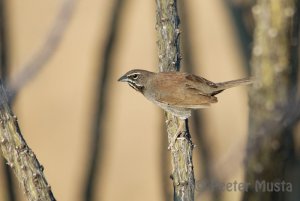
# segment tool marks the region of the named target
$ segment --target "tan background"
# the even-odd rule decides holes
[[[52,59],[39,74],[20,93],[14,110],[18,117],[21,128],[27,141],[45,167],[45,173],[57,199],[63,201],[79,201],[85,173],[89,140],[93,100],[97,78],[98,66],[108,28],[112,5],[112,1],[104,0],[83,0],[78,2],[72,19],[67,29],[62,43]],[[148,201],[163,200],[160,167],[160,127],[161,115],[160,110],[127,86],[116,82],[117,78],[130,69],[137,67],[157,71],[157,63],[155,25],[155,1],[130,0],[125,2],[125,11],[122,17],[121,27],[113,60],[114,68],[112,76],[109,78],[110,92],[106,118],[105,145],[103,149],[104,160],[102,164],[103,168],[98,180],[99,186],[97,197],[103,201],[126,200],[134,201],[141,200]],[[191,20],[192,46],[193,59],[196,64],[198,74],[213,81],[224,81],[245,76],[242,55],[231,18],[222,0],[201,1],[197,0],[186,0],[188,15]],[[210,143],[216,172],[221,177],[225,176],[228,181],[242,181],[241,160],[247,127],[247,103],[246,88],[242,87],[227,91],[219,96],[219,103],[203,111],[205,118],[205,133]],[[36,52],[43,42],[56,16],[62,1],[56,0],[9,0],[7,6],[9,23],[11,63],[11,76],[18,72],[20,67]],[[224,195],[231,201],[237,200],[241,194],[227,191]],[[0,175],[0,201],[5,197],[1,189],[4,175]],[[199,162],[195,161],[197,180],[199,180]],[[209,201],[209,196],[204,195]]]

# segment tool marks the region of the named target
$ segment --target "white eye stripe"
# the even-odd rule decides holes
[[[128,77],[136,75],[140,75],[141,73],[134,72],[136,73],[129,74]]]
[[[138,75],[140,75],[140,73],[134,73],[127,75],[127,76],[135,80],[138,79]]]

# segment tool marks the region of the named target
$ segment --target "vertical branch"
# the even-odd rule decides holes
[[[195,184],[193,168],[192,157],[193,143],[192,143],[188,127],[188,122],[186,119],[184,128],[183,128],[181,137],[178,137],[174,144],[172,142],[175,138],[177,134],[177,130],[179,126],[179,121],[181,121],[174,116],[166,112],[166,120],[168,136],[168,139],[170,146],[172,158],[172,175],[174,191],[174,200],[183,201],[190,201],[194,200],[194,192]],[[180,60],[179,37],[180,33],[179,26],[179,17],[178,17],[176,0],[156,0],[157,9],[156,12],[156,26],[158,41],[157,40],[159,60],[159,71],[178,71],[180,67]]]
[[[195,133],[196,151],[198,151],[200,155],[202,160],[201,165],[201,170],[204,176],[203,180],[210,182],[216,182],[216,178],[214,176],[212,172],[211,162],[211,158],[208,141],[204,134],[203,129],[203,123],[202,116],[200,111],[193,111],[191,119],[193,123],[194,127],[193,126]],[[182,40],[183,60],[186,71],[190,73],[194,73],[195,67],[193,60],[193,55],[191,49],[191,39],[190,26],[189,28],[190,22],[186,5],[188,3],[185,1],[179,1],[179,11],[181,19],[182,29]],[[217,201],[221,199],[221,195],[220,191],[212,191],[212,200]]]
[[[157,42],[158,47],[159,63],[159,69],[161,72],[166,71],[179,71],[180,65],[180,52],[179,43],[180,45],[179,37],[180,33],[179,26],[179,19],[178,15],[177,10],[176,0],[156,0],[157,7],[156,16],[156,25],[158,41]]]
[[[101,58],[102,62],[99,66],[99,76],[98,82],[96,87],[94,107],[95,113],[92,119],[92,125],[90,146],[89,155],[90,159],[89,163],[89,167],[87,168],[86,183],[84,190],[83,199],[86,201],[90,201],[95,200],[94,193],[95,193],[96,181],[98,177],[99,168],[100,168],[99,162],[101,162],[101,155],[100,150],[104,144],[102,143],[104,135],[103,131],[105,123],[105,116],[107,105],[106,107],[108,92],[108,83],[110,75],[113,66],[111,65],[113,52],[113,48],[114,48],[118,31],[119,25],[121,18],[122,9],[124,4],[124,0],[116,0],[112,11],[111,22],[109,26],[107,38],[106,43],[104,46],[104,53]]]
[[[2,84],[0,81],[0,147],[3,155],[6,160],[8,165],[12,168],[18,180],[24,191],[24,193],[29,201],[43,200],[46,201],[56,201],[52,193],[50,185],[47,182],[43,173],[43,166],[41,166],[34,153],[28,146],[21,133],[17,120],[15,116],[10,109],[8,103],[6,93]]]
[[[241,50],[243,51],[243,55],[246,61],[249,61],[251,58],[251,45],[253,41],[253,33],[252,35],[253,29],[253,21],[251,13],[251,9],[255,1],[249,0],[238,1],[234,0],[226,0],[224,2],[228,8],[231,14],[237,31],[237,35],[239,38],[242,47]],[[248,73],[250,73],[250,66],[249,62],[246,62],[244,66],[245,66]]]
[[[7,47],[7,35],[6,18],[5,13],[6,15],[5,4],[5,0],[0,0],[0,69],[1,77],[2,79],[7,76],[8,65],[8,61],[7,54],[8,54]]]
[[[285,108],[290,108],[289,105],[292,105],[295,98],[296,78],[298,66],[295,64],[292,50],[295,49],[295,39],[298,40],[299,32],[298,22],[292,23],[295,15],[299,15],[297,8],[297,1],[291,0],[280,0],[276,1],[258,0],[256,4],[253,8],[253,12],[256,25],[254,33],[254,44],[251,63],[252,73],[257,79],[257,83],[253,87],[250,92],[250,118],[247,160],[246,163],[246,181],[252,184],[248,192],[244,193],[243,201],[256,201],[260,200],[269,201],[283,200],[283,192],[264,192],[255,190],[255,182],[258,181],[274,182],[284,180],[284,176],[287,165],[287,161],[293,157],[293,146],[292,131],[293,124],[286,128],[282,122],[287,118]],[[272,125],[279,127],[275,130]],[[293,32],[296,27],[296,34]]]
[[[1,79],[7,79],[8,71],[8,61],[7,34],[7,29],[6,22],[7,24],[6,15],[5,0],[0,0],[0,69]],[[2,185],[6,187],[7,196],[9,201],[13,201],[16,200],[14,183],[12,174],[12,170],[10,168],[6,163],[5,159],[1,157],[2,161],[0,162],[3,167],[5,179],[6,181],[6,185]]]

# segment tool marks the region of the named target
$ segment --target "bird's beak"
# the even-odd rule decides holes
[[[120,82],[127,82],[128,80],[127,76],[125,75],[124,75],[117,80]]]

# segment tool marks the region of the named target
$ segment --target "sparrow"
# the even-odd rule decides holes
[[[196,75],[183,72],[159,72],[157,73],[139,69],[135,69],[129,71],[119,78],[118,81],[123,82],[127,82],[129,86],[142,94],[149,100],[166,111],[174,115],[182,120],[184,120],[191,116],[191,111],[196,109],[207,108],[212,104],[218,102],[216,95],[222,92],[226,89],[242,85],[247,85],[253,82],[252,78],[245,78],[223,82],[215,83],[204,78]],[[180,124],[178,130],[182,128],[183,124]]]

